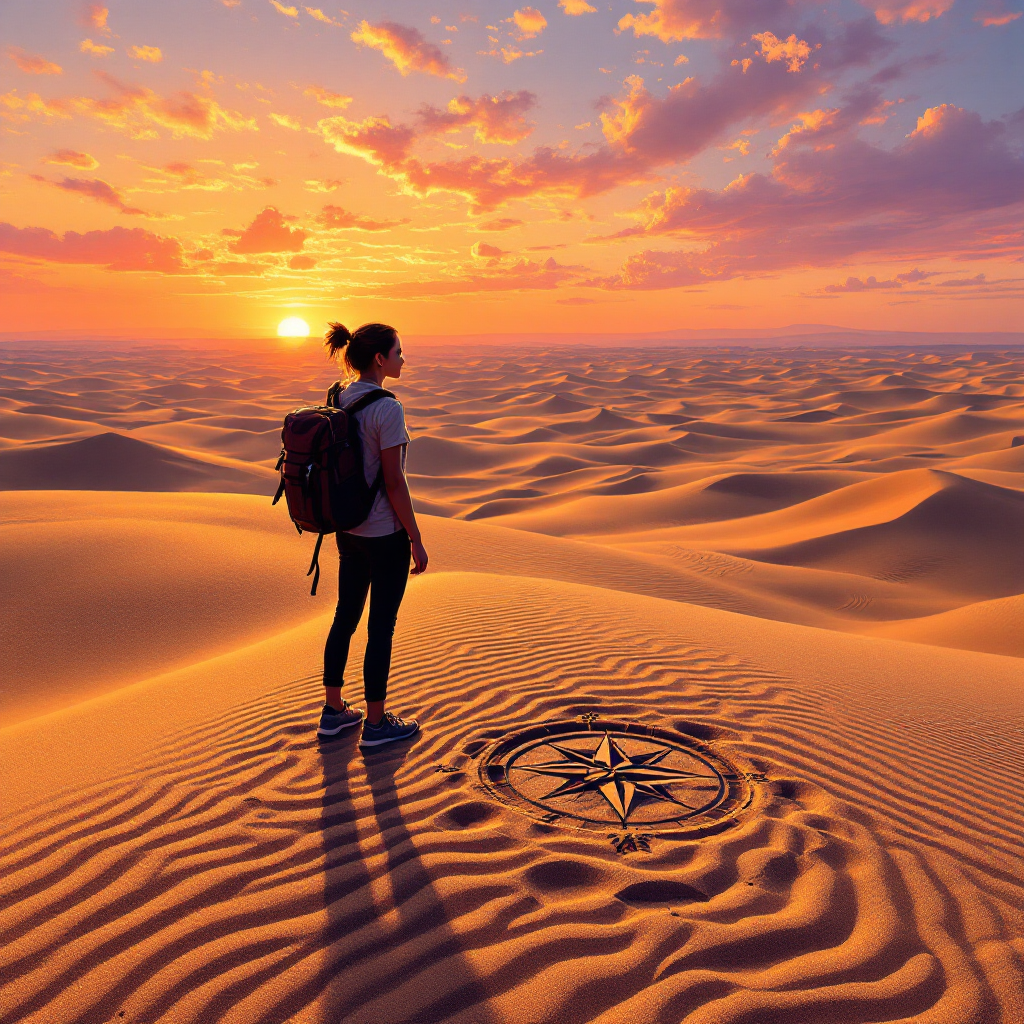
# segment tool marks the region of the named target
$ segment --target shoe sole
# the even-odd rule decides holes
[[[394,736],[373,740],[360,739],[359,747],[370,747],[385,744],[391,742],[409,739],[416,735],[419,731],[418,727],[416,730],[405,735],[399,736]]]
[[[336,735],[345,729],[350,728],[363,722],[361,717],[360,719],[341,725],[334,729],[325,729],[322,727],[318,727],[317,734],[323,736],[332,736]]]

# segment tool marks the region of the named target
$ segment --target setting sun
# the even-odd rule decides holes
[[[310,329],[308,323],[304,320],[298,317],[289,317],[280,322],[278,329],[278,336],[286,338],[304,338],[310,336]]]

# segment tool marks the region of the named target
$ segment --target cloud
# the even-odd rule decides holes
[[[15,89],[5,94],[0,95],[0,118],[7,121],[26,122],[35,119],[48,120],[55,117],[70,118],[69,104],[65,101],[59,100],[50,101],[44,99],[37,93],[29,93],[23,96]]]
[[[320,8],[304,7],[304,9],[309,16],[326,24],[340,27],[342,23],[325,14]]]
[[[860,292],[879,290],[901,288],[903,283],[896,280],[877,280],[875,276],[870,276],[863,280],[853,276],[849,276],[844,283],[836,285],[828,285],[823,289],[827,293]]]
[[[183,161],[173,161],[158,167],[150,167],[146,165],[147,169],[174,179],[174,187],[170,189],[150,188],[149,191],[199,190],[206,191],[215,191],[253,189],[264,189],[277,184],[276,180],[269,178],[255,178],[239,172],[240,169],[251,169],[249,165],[235,165],[235,170],[224,177],[211,176],[193,165]],[[149,186],[164,184],[164,182],[148,181]]]
[[[541,34],[547,26],[548,22],[542,13],[535,8],[528,6],[514,11],[511,19],[515,24],[519,32],[517,39],[522,41],[534,38]]]
[[[331,193],[345,183],[342,179],[308,179],[303,182],[305,190],[316,193]]]
[[[97,75],[115,95],[109,98],[74,97],[61,102],[81,115],[98,120],[135,138],[153,138],[158,136],[157,128],[167,129],[174,138],[189,137],[208,139],[218,130],[257,130],[255,119],[246,117],[238,112],[225,109],[209,96],[183,90],[164,97],[145,87],[125,84],[99,70]]]
[[[143,45],[141,46],[133,46],[128,49],[129,55],[135,59],[153,63],[158,63],[162,61],[163,55],[159,47]]]
[[[162,237],[140,228],[129,229],[121,227],[80,233],[68,231],[62,237],[47,229],[39,227],[18,228],[10,224],[0,222],[0,251],[25,258],[65,264],[91,264],[117,271],[153,271],[163,273],[180,273],[184,268],[182,247],[176,238]]]
[[[417,29],[388,21],[375,25],[363,20],[356,31],[351,34],[351,39],[359,45],[378,50],[405,76],[415,71],[460,82],[466,81],[466,74],[460,69],[454,68],[445,54],[436,45],[429,43]]]
[[[371,163],[387,168],[395,168],[407,158],[410,150],[416,139],[416,134],[413,128],[401,125],[393,126],[387,117],[369,117],[360,122],[351,121],[341,116],[319,120],[318,128],[326,141],[338,151],[361,157]]]
[[[1007,11],[1003,3],[997,0],[986,5],[982,10],[975,14],[973,20],[985,27],[1002,27],[1020,18],[1024,12],[1018,11]]]
[[[17,46],[8,46],[7,55],[23,73],[37,75],[59,75],[64,72],[61,66],[48,60],[40,55],[32,54]]]
[[[99,4],[90,4],[86,6],[81,23],[86,26],[93,28],[105,35],[110,35],[111,31],[108,24],[109,9]]]
[[[922,256],[1020,258],[1024,252],[1019,226],[1024,209],[1024,157],[1008,144],[1003,122],[984,122],[978,114],[947,105],[926,109],[913,132],[891,150],[864,142],[855,133],[866,102],[860,98],[822,118],[806,117],[803,130],[788,133],[788,142],[775,149],[772,173],[741,175],[723,189],[672,188],[650,195],[643,204],[645,223],[616,237],[673,236],[688,242],[688,250],[640,253],[626,261],[618,276],[601,284],[607,287],[672,287],[709,280],[776,272],[784,268],[834,265],[856,257],[912,258]],[[902,280],[907,283],[924,278],[916,270]]]
[[[45,163],[56,165],[64,165],[86,170],[92,170],[99,166],[99,161],[92,156],[88,154],[69,149],[61,149],[56,151],[44,160]]]
[[[864,5],[875,13],[876,18],[883,24],[918,22],[922,23],[941,16],[953,6],[954,0],[911,0],[893,3],[888,0],[860,0]]]
[[[477,230],[489,232],[500,232],[512,229],[523,225],[523,220],[516,218],[506,217],[489,220],[476,225]]]
[[[527,137],[533,130],[524,117],[536,104],[536,96],[525,89],[515,93],[505,92],[497,96],[483,95],[476,99],[462,95],[451,100],[446,110],[424,105],[417,114],[423,134],[439,134],[473,128],[477,142],[513,144]]]
[[[324,207],[316,219],[317,223],[326,229],[341,230],[352,229],[373,232],[385,231],[409,223],[409,219],[393,220],[375,220],[363,217],[340,207],[328,204]]]
[[[121,193],[108,183],[99,179],[63,178],[57,182],[37,175],[31,175],[32,179],[38,182],[50,185],[59,189],[89,198],[117,209],[121,214],[137,216],[152,216],[144,210],[126,204]]]
[[[104,57],[108,56],[114,52],[114,48],[106,45],[94,43],[91,38],[86,38],[80,43],[79,47],[80,51],[97,57]]]
[[[481,241],[478,241],[473,244],[471,252],[474,257],[481,258],[499,259],[503,256],[508,255],[507,251],[500,248]]]
[[[314,100],[322,105],[332,108],[345,109],[353,102],[353,97],[331,91],[317,85],[311,85],[304,90],[303,95]]]
[[[231,251],[238,254],[274,253],[281,252],[299,252],[303,247],[308,233],[300,229],[289,228],[283,215],[275,207],[265,207],[245,229],[237,234],[236,240],[228,245]],[[234,234],[230,230],[225,234]]]
[[[298,18],[298,12],[297,7],[284,5],[277,0],[270,0],[270,2],[281,14],[293,18]]]
[[[316,267],[318,261],[309,255],[295,255],[289,259],[288,266],[294,270],[310,270]]]
[[[513,46],[505,46],[507,47],[496,48],[486,51],[478,51],[478,55],[486,56],[501,57],[504,63],[509,64],[521,58],[538,56],[544,52],[543,50],[525,52]]]
[[[559,7],[561,7],[566,15],[575,16],[579,16],[588,13],[595,13],[597,8],[591,5],[585,0],[559,0]]]
[[[776,61],[785,61],[789,72],[798,72],[809,57],[811,50],[810,45],[805,41],[799,40],[795,34],[791,34],[786,40],[780,40],[772,32],[763,32],[752,36],[752,40],[759,41],[761,45],[760,55],[769,63]]]
[[[280,126],[295,131],[302,131],[302,124],[297,119],[288,114],[269,113],[268,116],[271,121]]]
[[[686,40],[744,36],[754,27],[762,28],[766,23],[776,26],[793,19],[795,5],[785,0],[636,0],[637,3],[653,6],[653,10],[639,15],[627,14],[618,21],[618,32],[632,30],[636,37],[653,36],[666,43]]]
[[[950,279],[939,283],[939,287],[972,287],[981,286],[987,284],[985,273],[980,273],[971,278],[955,279]]]

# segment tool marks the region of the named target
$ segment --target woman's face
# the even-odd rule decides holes
[[[396,331],[394,343],[386,356],[378,355],[376,358],[382,368],[384,377],[399,378],[405,361],[403,356],[401,342],[400,338]]]

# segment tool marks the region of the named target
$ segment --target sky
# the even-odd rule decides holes
[[[327,320],[387,322],[410,334],[611,333],[820,324],[883,330],[1010,331],[1024,324],[1024,21],[1021,0],[546,0],[519,6],[494,0],[399,0],[314,7],[274,0],[108,0],[4,0],[0,15],[0,318],[6,335],[241,337],[273,334],[284,317],[301,316],[319,333]]]

